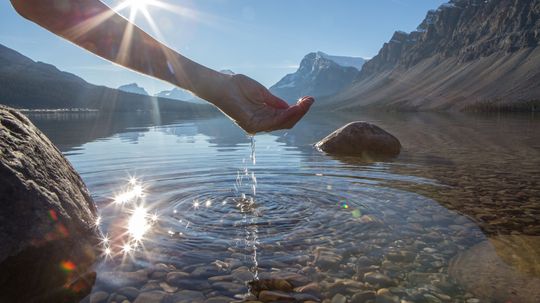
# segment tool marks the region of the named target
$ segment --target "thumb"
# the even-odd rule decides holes
[[[296,105],[290,107],[281,114],[280,119],[279,128],[286,128],[288,129],[293,127],[307,112],[310,108],[314,102],[314,97],[307,96],[302,98],[298,101]]]

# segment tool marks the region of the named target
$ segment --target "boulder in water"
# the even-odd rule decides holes
[[[396,156],[400,153],[401,147],[399,140],[392,135],[376,125],[366,122],[356,121],[346,125],[333,132],[321,140],[315,145],[318,149],[333,155],[360,156],[367,159],[374,158],[379,158],[392,157]]]
[[[96,257],[100,234],[95,225],[97,217],[96,208],[82,180],[69,163],[51,142],[24,116],[15,110],[0,105],[0,277],[0,302],[73,302],[83,297],[90,291],[95,279],[95,272],[91,269]]]
[[[449,271],[450,275],[464,288],[486,302],[503,303],[509,302],[520,303],[535,303],[540,302],[540,236],[507,235],[494,237],[482,242],[459,254],[450,262]]]

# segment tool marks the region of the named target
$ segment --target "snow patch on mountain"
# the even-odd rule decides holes
[[[320,51],[316,54],[324,58],[332,61],[336,63],[341,66],[348,67],[354,67],[360,71],[363,65],[367,60],[363,58],[359,57],[338,56],[334,55],[329,55],[323,52]]]

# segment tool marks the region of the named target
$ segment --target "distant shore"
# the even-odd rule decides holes
[[[48,109],[42,108],[44,109],[17,109],[21,112],[26,113],[66,113],[95,112],[99,112],[99,110],[97,109],[83,108],[66,108],[52,109]]]

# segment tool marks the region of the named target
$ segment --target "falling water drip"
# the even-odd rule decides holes
[[[252,186],[252,190],[254,198],[256,195],[257,180],[254,173],[255,172],[251,172]]]
[[[250,257],[251,264],[250,269],[255,280],[259,280],[258,273],[258,243],[259,245],[257,222],[257,212],[255,209],[255,199],[257,191],[257,180],[254,171],[249,169],[253,169],[256,164],[255,144],[255,140],[254,136],[250,136],[250,148],[251,146],[250,158],[251,166],[244,158],[242,162],[244,167],[237,172],[237,176],[235,184],[235,190],[238,196],[239,200],[238,206],[242,215],[242,225],[245,226],[244,235],[244,244],[246,249],[251,251],[253,253]],[[249,185],[252,195],[247,195],[245,191]],[[243,182],[245,178],[252,182]]]
[[[255,137],[254,135],[250,135],[251,143],[251,156],[252,164],[254,165],[256,164],[255,149]]]
[[[258,231],[256,221],[257,219],[255,215],[251,219],[250,225],[249,238],[251,246],[253,253],[252,259],[253,263],[252,269],[254,277],[254,281],[259,279],[258,274],[257,244],[258,244]],[[257,186],[257,180],[254,171],[251,171],[251,180],[252,192],[253,196],[251,199],[251,204],[254,205],[255,203],[256,190]],[[251,143],[250,145],[251,149],[251,156],[250,156],[253,167],[256,165],[255,142],[255,135],[250,135]]]
[[[252,256],[253,265],[252,269],[254,277],[254,280],[259,280],[258,269],[257,247],[258,241],[258,230],[257,225],[254,218],[253,217],[251,221],[252,223],[252,228],[253,228],[251,232],[252,236],[252,240],[253,258]]]

